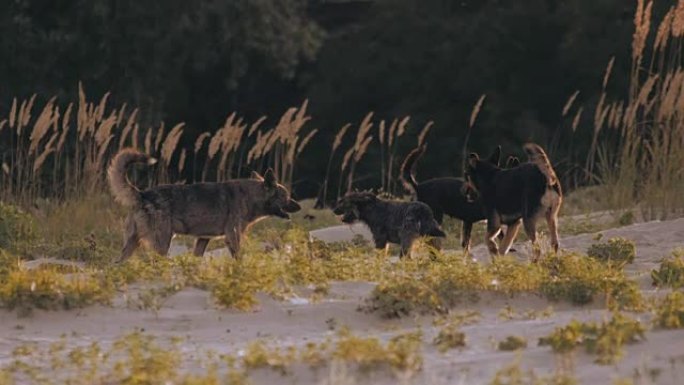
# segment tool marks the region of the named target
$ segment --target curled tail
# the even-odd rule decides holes
[[[523,146],[525,152],[528,157],[528,161],[537,165],[542,173],[547,177],[547,185],[555,190],[560,194],[561,190],[560,184],[555,172],[545,152],[539,145],[532,143],[528,143]]]
[[[414,171],[416,162],[420,159],[426,150],[425,146],[419,146],[411,151],[406,157],[403,162],[400,169],[400,179],[404,187],[414,195],[416,194],[416,188],[418,184],[415,178]]]
[[[145,163],[149,165],[155,164],[157,160],[133,148],[127,148],[118,152],[113,159],[107,171],[107,179],[112,194],[116,201],[127,207],[134,207],[140,203],[140,192],[135,186],[131,184],[126,175],[127,170],[129,166],[135,163]]]

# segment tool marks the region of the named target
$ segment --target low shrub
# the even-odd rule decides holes
[[[655,309],[655,316],[654,323],[661,328],[672,329],[678,329],[684,327],[684,293],[677,291],[670,293],[658,303]]]
[[[663,260],[657,269],[652,270],[651,275],[652,281],[654,286],[679,288],[684,287],[684,249],[678,249],[673,252],[671,257]]]
[[[36,228],[34,220],[32,216],[21,209],[17,206],[6,203],[0,202],[0,249],[4,249],[12,252],[21,254],[25,253],[32,242],[36,240]]]
[[[584,346],[587,352],[598,355],[596,362],[600,364],[612,364],[618,361],[622,356],[622,346],[626,343],[634,343],[644,339],[645,327],[637,320],[631,319],[619,313],[615,313],[609,321],[598,324],[593,322],[583,323],[574,320],[564,327],[556,328],[551,335],[540,338],[539,345],[549,345],[555,353],[566,353],[573,350],[580,345]]]
[[[498,349],[502,351],[512,351],[519,350],[523,349],[527,347],[527,341],[524,337],[516,336],[507,336],[505,340],[500,341],[498,345]]]
[[[633,241],[620,237],[614,237],[605,242],[592,244],[587,251],[587,255],[600,261],[605,262],[609,262],[621,267],[629,263],[633,263],[636,256],[636,246]]]

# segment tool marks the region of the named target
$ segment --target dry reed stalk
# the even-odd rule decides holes
[[[202,134],[198,136],[195,142],[194,147],[194,153],[197,154],[201,149],[205,140],[211,135],[209,132],[203,132]]]
[[[9,115],[9,126],[12,130],[14,128],[17,115],[17,100],[16,96],[13,100]]]
[[[580,107],[577,111],[573,119],[572,124],[572,131],[575,132],[576,132],[578,126],[583,112],[583,108],[585,107]]]
[[[119,139],[119,148],[124,148],[126,140],[131,132],[134,126],[138,113],[138,109],[136,107],[128,117],[126,124],[123,129],[123,130]],[[122,111],[119,115],[120,119],[124,116]],[[121,120],[117,121],[117,125],[120,125]]]
[[[469,128],[473,127],[475,122],[485,100],[486,96],[485,94],[482,94],[476,103],[471,113],[469,121]]]
[[[166,127],[164,122],[161,122],[159,129],[157,131],[155,138],[154,146],[153,148],[156,153],[160,150],[161,143],[165,136],[165,131]]]
[[[46,104],[38,116],[31,131],[29,138],[30,142],[28,154],[31,155],[36,151],[42,138],[45,136],[52,125],[53,119],[53,114],[55,114],[57,118],[59,118],[58,113],[56,115],[54,103],[56,98],[52,97]]]
[[[424,142],[426,137],[434,123],[433,121],[428,121],[418,135],[418,146],[421,146]]]
[[[566,116],[573,104],[580,92],[579,90],[576,90],[568,99],[563,107],[561,116],[564,117]]]
[[[266,116],[261,116],[260,118],[251,125],[248,131],[248,137],[251,137],[253,134],[259,127],[267,118]]]
[[[184,127],[184,123],[179,123],[171,129],[162,144],[160,153],[162,161],[168,166],[175,151],[183,132]]]

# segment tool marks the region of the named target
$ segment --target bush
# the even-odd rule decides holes
[[[654,286],[662,287],[667,286],[675,288],[679,288],[684,286],[684,250],[677,250],[673,252],[672,257],[662,261],[659,268],[652,270],[651,275]]]
[[[589,258],[576,254],[568,254],[566,255],[552,255],[542,260],[543,267],[548,270],[548,274],[542,283],[540,289],[543,295],[554,301],[567,300],[576,305],[584,305],[592,302],[598,294],[604,294],[608,301],[614,301],[608,304],[619,308],[638,309],[643,308],[643,299],[635,283],[628,280],[621,268],[608,264],[604,264],[593,258]]]
[[[633,263],[636,255],[636,246],[633,241],[620,237],[610,238],[607,242],[602,243],[592,244],[587,251],[587,255],[600,261],[613,263],[619,266],[623,266],[630,263]]]
[[[25,253],[27,248],[36,238],[36,229],[32,216],[22,210],[18,207],[7,203],[0,202],[0,249],[5,249],[17,253]]]
[[[595,362],[602,364],[612,364],[618,361],[622,356],[622,344],[627,343],[633,343],[644,339],[645,328],[639,321],[631,319],[619,313],[615,313],[610,321],[599,324],[593,322],[583,323],[574,320],[564,327],[556,328],[551,335],[539,339],[539,346],[549,345],[555,353],[565,353],[573,350],[578,346],[583,345],[588,353],[599,355]]]
[[[672,292],[665,297],[657,306],[656,311],[656,315],[654,322],[657,326],[668,329],[678,329],[684,327],[684,293],[680,292]]]
[[[466,346],[465,334],[458,329],[458,325],[454,324],[448,324],[439,331],[438,335],[434,338],[433,343],[439,351],[443,353],[451,349],[462,347]]]
[[[525,338],[517,336],[509,336],[504,340],[499,342],[498,349],[504,351],[513,351],[523,349],[527,347],[527,342]]]

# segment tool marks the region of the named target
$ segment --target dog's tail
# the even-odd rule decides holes
[[[415,165],[417,161],[421,158],[427,148],[423,145],[418,147],[414,149],[407,155],[402,164],[400,170],[400,179],[404,187],[413,194],[415,195],[416,191],[416,188],[418,184],[415,178]]]
[[[555,172],[545,152],[539,145],[532,143],[526,143],[523,147],[529,161],[537,165],[542,173],[547,177],[547,185],[555,190],[560,194],[560,184]]]
[[[158,160],[133,148],[128,148],[122,150],[116,154],[109,167],[107,173],[107,179],[112,194],[116,201],[127,207],[133,207],[139,204],[141,200],[140,196],[140,192],[135,186],[131,184],[126,175],[127,170],[129,166],[135,163],[145,163],[149,165],[155,164]]]

